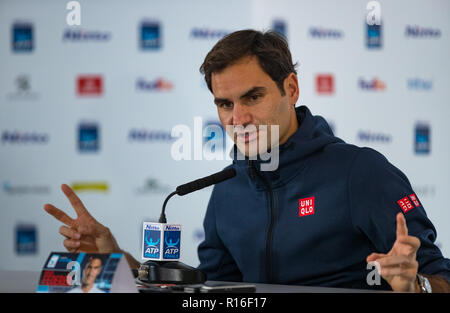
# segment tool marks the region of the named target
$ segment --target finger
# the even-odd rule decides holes
[[[367,263],[372,262],[378,259],[386,257],[388,255],[384,254],[377,253],[373,253],[369,255],[366,259],[366,261]]]
[[[81,236],[77,231],[64,225],[60,227],[59,232],[62,235],[69,239],[79,240],[81,237]]]
[[[69,226],[73,226],[75,221],[65,213],[59,209],[50,204],[45,204],[44,207],[45,211],[54,217],[58,220],[65,224]]]
[[[402,213],[398,213],[396,217],[397,223],[397,228],[396,232],[397,238],[403,236],[408,236],[408,230],[406,225],[406,221]]]
[[[66,249],[70,251],[74,249],[78,249],[80,246],[80,241],[77,240],[67,239],[63,241],[63,244]]]
[[[61,189],[68,199],[76,212],[78,216],[88,213],[82,202],[72,189],[66,184],[61,184]]]
[[[405,244],[411,246],[416,252],[420,247],[421,243],[419,239],[417,237],[413,236],[400,236],[397,240],[398,243]]]
[[[417,262],[406,256],[402,255],[396,255],[398,256],[393,256],[384,258],[377,260],[377,261],[382,268],[389,267],[399,267],[408,268],[415,267]]]
[[[395,275],[404,279],[413,279],[415,278],[417,274],[417,270],[413,268],[408,268],[408,269],[397,267],[393,267],[389,268],[382,268],[380,271],[380,275],[381,275],[386,279],[393,278]]]

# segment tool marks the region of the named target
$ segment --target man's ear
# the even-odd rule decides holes
[[[289,99],[289,103],[295,106],[298,100],[299,96],[299,88],[297,75],[294,73],[290,73],[286,78],[284,81],[284,88],[286,95]]]

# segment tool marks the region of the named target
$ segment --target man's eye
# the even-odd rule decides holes
[[[253,94],[255,95],[251,95],[250,98],[251,101],[255,101],[259,99],[260,97],[261,99],[261,95],[259,94]]]

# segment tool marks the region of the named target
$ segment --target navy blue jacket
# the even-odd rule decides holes
[[[323,117],[312,115],[306,106],[296,107],[299,129],[280,148],[278,169],[274,171],[260,171],[260,160],[234,160],[231,166],[237,170],[237,176],[215,186],[210,199],[204,221],[205,239],[198,247],[200,263],[199,268],[206,273],[208,280],[238,281],[354,288],[372,288],[391,289],[382,278],[382,286],[369,286],[366,279],[372,268],[367,268],[366,257],[373,252],[387,253],[392,247],[396,238],[396,214],[404,212],[409,234],[420,239],[421,245],[418,251],[419,273],[442,275],[450,281],[450,260],[445,258],[435,244],[436,231],[405,175],[398,169],[388,162],[384,156],[372,149],[351,145],[334,136]]]

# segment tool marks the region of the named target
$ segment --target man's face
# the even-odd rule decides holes
[[[94,283],[96,279],[96,278],[101,271],[102,265],[102,263],[100,259],[94,259],[86,265],[83,272],[83,282],[86,284],[90,285]]]
[[[241,152],[247,156],[251,156],[265,152],[257,149],[260,140],[266,148],[271,146],[271,125],[278,125],[278,144],[284,143],[287,139],[297,128],[297,123],[294,106],[298,98],[298,83],[295,74],[290,74],[284,83],[286,93],[283,97],[279,88],[269,75],[265,73],[259,64],[256,57],[244,57],[236,63],[217,73],[213,73],[211,77],[211,84],[220,121]],[[250,125],[255,125],[251,133],[242,130]],[[265,124],[268,127],[260,127]]]

